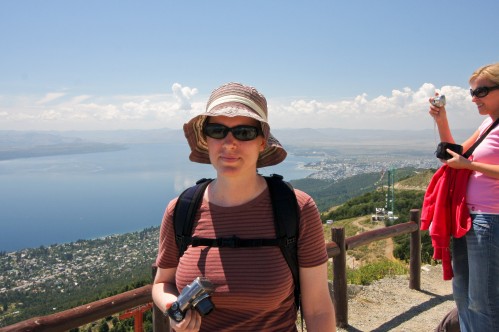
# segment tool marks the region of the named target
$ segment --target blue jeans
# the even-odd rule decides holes
[[[499,215],[479,214],[472,216],[472,228],[463,238],[453,239],[453,255],[452,259],[454,275],[453,282],[454,298],[458,307],[461,331],[465,332],[478,331],[482,332],[493,331],[499,331]]]

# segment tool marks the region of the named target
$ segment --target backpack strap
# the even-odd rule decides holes
[[[181,257],[187,248],[191,239],[192,229],[195,216],[201,204],[204,192],[206,188],[213,179],[208,179],[204,178],[196,182],[196,185],[188,188],[179,195],[174,211],[173,219],[174,223],[175,239],[179,252],[179,258]]]
[[[265,177],[267,182],[271,197],[274,215],[277,239],[280,240],[281,245],[279,245],[284,257],[287,262],[292,274],[295,287],[294,293],[295,295],[295,304],[298,309],[300,306],[300,292],[299,269],[297,244],[299,227],[299,212],[297,200],[292,186],[287,182],[283,181],[283,177],[277,174],[273,174],[269,177]]]

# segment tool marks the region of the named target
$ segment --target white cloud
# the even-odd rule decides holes
[[[81,103],[86,100],[90,99],[92,97],[89,95],[80,95],[72,98],[69,102],[69,104],[77,104]]]
[[[54,120],[58,120],[61,118],[59,113],[54,110],[46,110],[48,111],[43,111],[40,116],[40,119],[43,120],[49,121]]]
[[[54,93],[48,93],[41,99],[36,102],[36,104],[40,105],[48,103],[58,99],[66,95],[64,94],[66,93],[56,93],[52,92]]]
[[[191,108],[191,101],[192,97],[198,93],[198,90],[196,88],[182,87],[182,85],[178,83],[174,83],[172,86],[172,91],[174,96],[178,103],[178,108],[181,110],[190,110]]]
[[[115,96],[108,97],[84,95],[72,95],[68,93],[48,93],[43,96],[0,96],[0,129],[16,129],[21,130],[44,129],[126,129],[181,128],[184,123],[204,109],[206,100],[195,100],[198,90],[176,83],[171,86],[172,94]],[[274,128],[296,128],[300,127],[323,128],[350,128],[401,129],[405,130],[433,128],[433,121],[428,114],[428,100],[436,91],[447,96],[447,108],[451,128],[476,128],[483,119],[478,113],[469,95],[468,89],[454,86],[444,86],[437,90],[433,84],[426,83],[414,91],[408,87],[392,90],[390,94],[371,97],[363,92],[353,98],[340,100],[314,99],[293,99],[274,101],[268,95],[270,125]]]
[[[425,83],[418,89],[414,91],[408,87],[392,90],[391,95],[381,95],[370,99],[366,94],[361,94],[349,100],[330,101],[304,100],[305,99],[291,101],[287,104],[273,104],[271,100],[269,114],[271,127],[287,128],[305,127],[318,128],[334,128],[365,129],[369,128],[378,129],[432,129],[433,121],[428,114],[429,105],[428,100],[437,90],[433,84]],[[452,128],[474,128],[484,119],[479,116],[467,90],[459,87],[451,86],[444,86],[438,91],[447,96],[447,108]]]

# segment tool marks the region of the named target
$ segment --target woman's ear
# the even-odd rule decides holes
[[[260,147],[260,152],[263,152],[265,150],[266,146],[266,140],[262,139],[262,141]]]

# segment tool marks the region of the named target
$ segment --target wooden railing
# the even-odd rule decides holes
[[[335,309],[337,326],[342,327],[348,326],[348,303],[347,290],[346,267],[346,251],[377,241],[404,234],[411,233],[410,244],[409,289],[420,290],[421,252],[421,246],[420,223],[419,210],[415,209],[410,211],[410,217],[409,222],[399,224],[362,233],[345,239],[344,228],[332,228],[332,242],[327,243],[328,256],[333,258],[333,300]]]
[[[362,233],[345,239],[344,228],[332,227],[332,242],[326,243],[328,257],[333,259],[333,303],[335,307],[337,326],[342,327],[348,326],[348,306],[346,268],[346,251],[377,241],[400,235],[411,233],[410,246],[409,289],[420,290],[421,250],[421,243],[419,210],[410,210],[410,218],[409,222]],[[0,329],[0,332],[43,331],[49,331],[53,332],[64,331],[84,325],[131,308],[146,304],[151,303],[151,284],[136,289],[58,313],[46,316],[32,318]],[[168,331],[169,327],[161,311],[153,305],[153,331]]]
[[[151,285],[147,285],[130,291],[64,311],[46,316],[32,318],[0,329],[3,332],[10,331],[14,332],[27,331],[64,331],[84,325],[128,309],[151,302]]]

